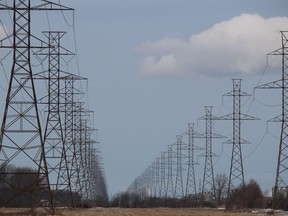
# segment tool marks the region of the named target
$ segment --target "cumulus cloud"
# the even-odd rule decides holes
[[[139,46],[137,50],[146,56],[142,63],[140,70],[142,74],[152,75],[181,74],[204,74],[209,76],[251,74],[259,72],[266,65],[265,58],[266,54],[281,47],[281,42],[280,31],[287,30],[288,24],[288,17],[275,17],[266,19],[256,14],[242,14],[229,20],[218,23],[206,30],[198,34],[192,35],[189,39],[177,38],[164,38],[155,42],[147,42]]]

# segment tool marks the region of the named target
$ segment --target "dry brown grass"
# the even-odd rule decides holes
[[[174,209],[166,208],[155,208],[133,209],[113,208],[95,208],[97,209],[81,210],[77,210],[73,211],[65,210],[58,213],[64,216],[251,216],[268,215],[265,213],[261,213],[241,212],[230,212],[222,210],[201,209],[181,208],[172,208]]]
[[[263,216],[268,214],[266,213],[239,212],[231,212],[222,210],[210,209],[203,209],[181,208],[152,208],[134,209],[112,208],[94,208],[92,209],[84,209],[86,210],[80,209],[75,210],[61,209],[57,209],[56,212],[57,215],[66,216],[253,216]],[[28,209],[6,209],[2,208],[0,211],[0,216],[3,215],[9,216],[10,215],[31,215],[35,216],[46,215],[43,211],[45,209],[38,209],[36,214],[32,214]],[[286,214],[275,214],[275,216],[281,216]]]
[[[31,215],[36,216],[43,216],[47,215],[47,211],[44,209],[37,209],[36,211],[30,210],[32,209],[18,208],[0,208],[0,216],[4,215],[7,216],[16,216],[20,215],[27,216]]]

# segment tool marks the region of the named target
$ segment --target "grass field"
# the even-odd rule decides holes
[[[267,213],[261,212],[254,213],[250,212],[230,212],[222,210],[199,209],[179,208],[159,208],[151,209],[153,208],[135,209],[112,208],[97,208],[95,209],[72,211],[65,210],[60,213],[64,216],[98,216],[248,216],[267,215]],[[280,213],[274,214],[278,216],[286,215],[286,214]]]
[[[179,208],[151,208],[135,209],[113,208],[94,208],[92,209],[78,210],[58,209],[56,212],[57,216],[59,215],[64,216],[251,216],[268,215],[268,213],[262,212],[258,212],[254,213],[250,212],[231,212],[222,210],[204,209]],[[29,214],[29,210],[19,209],[0,209],[0,215],[15,216],[15,215],[20,216],[24,215],[29,216],[27,215],[42,216],[47,215],[43,211],[39,211],[38,214]],[[283,213],[275,213],[276,216],[281,216],[288,215],[288,213],[281,212]]]

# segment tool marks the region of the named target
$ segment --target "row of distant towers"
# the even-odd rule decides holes
[[[233,79],[233,90],[225,95],[233,98],[233,113],[219,117],[212,116],[212,106],[205,106],[205,116],[201,117],[200,120],[205,120],[206,129],[204,134],[200,134],[195,131],[195,125],[191,123],[188,124],[188,131],[181,135],[178,135],[176,144],[168,145],[168,152],[162,152],[160,157],[155,160],[140,176],[138,176],[128,188],[127,192],[134,192],[146,196],[172,197],[181,198],[187,196],[195,196],[200,194],[205,197],[215,198],[215,187],[213,167],[213,158],[215,155],[212,150],[212,140],[215,138],[225,138],[213,132],[213,121],[218,120],[229,120],[233,122],[233,137],[224,143],[228,144],[232,144],[232,150],[228,184],[228,198],[234,190],[241,186],[245,187],[243,161],[241,145],[249,143],[241,137],[242,134],[241,129],[242,121],[247,120],[257,120],[258,118],[245,114],[241,112],[241,98],[249,95],[241,90],[241,79]],[[287,38],[288,32],[281,30],[282,47],[268,54],[269,55],[280,55],[282,59],[282,76],[280,80],[255,87],[255,89],[281,89],[282,105],[281,114],[268,122],[281,122],[281,129],[275,183],[272,193],[275,200],[281,194],[288,194],[288,40]],[[194,166],[198,163],[195,159],[194,151],[202,149],[194,144],[194,139],[204,138],[206,141],[203,157],[205,157],[203,180],[199,187],[199,192],[196,191],[196,179]],[[184,190],[182,175],[183,170],[182,159],[186,159],[187,176],[185,191]],[[176,159],[176,170],[175,185],[173,185],[173,159]],[[183,144],[182,139],[184,134],[188,136],[188,144]],[[173,146],[176,146],[176,151],[171,150]],[[184,150],[187,154],[183,154]]]
[[[144,172],[144,175],[154,175],[155,179],[154,195],[157,194],[157,187],[158,189],[159,196],[165,196],[181,198],[182,197],[197,194],[196,185],[195,166],[197,163],[195,159],[194,151],[203,149],[195,145],[195,139],[205,139],[206,144],[205,147],[204,152],[201,156],[205,158],[204,167],[204,172],[202,184],[201,193],[207,196],[215,197],[215,187],[213,165],[213,158],[215,155],[212,150],[212,143],[214,138],[224,138],[226,137],[213,133],[213,125],[215,120],[229,120],[233,121],[233,138],[224,143],[233,144],[232,153],[231,165],[230,169],[228,193],[232,192],[236,188],[240,185],[244,185],[244,175],[242,159],[241,144],[248,143],[241,138],[241,120],[256,120],[257,118],[241,113],[241,97],[249,95],[241,90],[241,79],[233,79],[233,90],[224,96],[233,96],[233,113],[231,114],[220,117],[215,117],[212,113],[212,106],[205,106],[205,116],[201,117],[200,120],[205,120],[206,133],[200,134],[195,131],[195,123],[188,123],[188,131],[181,135],[177,135],[176,152],[173,153],[172,149],[173,145],[168,145],[168,152],[162,152],[160,157],[156,161],[149,169]],[[187,165],[186,186],[184,191],[182,172],[184,167],[182,161],[185,157],[187,160]],[[172,174],[173,170],[172,166],[174,157],[176,160],[176,174],[175,187],[173,187],[173,179]],[[129,187],[128,191],[133,191],[139,179],[138,179]],[[187,134],[188,140],[188,144],[183,144],[183,136]],[[167,187],[165,183],[165,162],[167,165]],[[182,154],[186,150],[187,154]],[[153,173],[153,165],[154,169],[155,172]]]
[[[65,32],[61,31],[51,31],[43,32],[46,37],[46,43],[31,34],[31,11],[73,11],[74,9],[59,4],[44,0],[38,1],[38,5],[32,5],[30,0],[13,0],[8,3],[0,0],[0,10],[8,10],[13,12],[13,34],[0,41],[0,48],[13,49],[13,58],[5,105],[0,137],[0,186],[4,185],[8,191],[4,200],[0,200],[0,206],[8,206],[20,196],[33,199],[32,204],[34,208],[44,206],[54,215],[56,206],[74,207],[80,199],[93,200],[95,196],[101,194],[102,198],[108,199],[105,179],[97,149],[92,146],[97,142],[91,137],[96,130],[89,126],[91,111],[84,108],[84,103],[75,96],[85,94],[76,88],[75,82],[87,79],[61,70],[61,60],[74,54],[60,45]],[[47,80],[48,95],[40,102],[36,98],[35,79]],[[13,173],[14,177],[19,180],[26,178],[30,179],[29,183],[21,184],[6,180],[9,174],[9,166],[18,166],[23,167],[28,167],[34,170],[27,169],[21,172]],[[47,61],[47,69],[42,72],[36,74],[32,72],[32,54],[43,61]],[[45,127],[42,132],[39,105],[44,102],[46,106],[46,114]],[[33,198],[29,197],[28,194],[33,194]],[[35,40],[40,45],[35,45]],[[3,188],[2,195],[5,192]]]

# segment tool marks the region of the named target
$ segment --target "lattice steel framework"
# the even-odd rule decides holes
[[[166,179],[166,152],[161,152],[161,162],[160,167],[161,171],[160,172],[161,174],[160,179],[161,177],[160,186],[160,197],[164,197],[163,198],[167,196],[167,192]]]
[[[91,191],[89,190],[90,182],[89,182],[91,178],[89,170],[90,162],[89,153],[91,146],[92,142],[90,138],[91,134],[93,131],[88,128],[87,124],[89,120],[90,115],[90,111],[86,111],[83,107],[83,104],[79,102],[75,106],[75,111],[74,115],[75,119],[75,135],[76,143],[78,143],[77,149],[78,148],[79,148],[77,154],[77,160],[80,161],[81,189],[82,197],[87,200],[91,200],[91,196],[90,195]]]
[[[93,203],[97,198],[101,198],[104,202],[105,199],[107,202],[107,195],[106,184],[102,184],[105,182],[103,169],[102,169],[99,155],[97,156],[96,152],[97,150],[94,145],[98,143],[96,140],[92,139],[92,136],[97,130],[93,128],[89,127],[88,123],[90,119],[89,111],[87,111],[87,115],[89,119],[85,120],[86,127],[85,128],[85,135],[83,148],[84,152],[82,152],[84,160],[84,171],[86,174],[85,180],[84,178],[85,183],[84,185],[88,200],[92,201]]]
[[[155,173],[154,170],[155,172],[154,167],[154,163],[152,163],[148,168],[148,189],[147,187],[148,195],[147,193],[148,197],[153,197],[154,195],[155,182],[154,181],[155,178],[154,177]]]
[[[152,165],[151,169],[152,169],[151,179],[152,177],[151,182],[151,190],[152,188],[151,192],[151,196],[153,197],[156,197],[157,193],[156,195],[156,162],[154,161],[153,160]]]
[[[174,197],[174,193],[173,180],[173,145],[171,144],[172,145],[168,145],[168,150],[167,154],[168,152],[167,161],[167,197]]]
[[[7,199],[0,203],[1,206],[6,205],[11,205],[10,201],[19,199],[20,195],[31,200],[31,207],[41,205],[39,200],[45,197],[51,207],[53,213],[54,209],[52,202],[45,155],[39,116],[31,63],[31,48],[43,48],[43,46],[33,46],[31,43],[31,10],[73,10],[48,1],[44,1],[39,5],[31,6],[30,0],[14,0],[12,6],[8,6],[0,2],[0,10],[13,10],[13,46],[5,44],[5,39],[0,42],[0,48],[13,48],[13,60],[4,113],[1,129],[0,146],[0,167],[1,173],[7,165],[17,165],[21,159],[22,166],[28,166],[36,170],[35,171],[26,173],[15,173],[20,180],[25,175],[30,177],[32,184],[27,184],[23,183],[18,185],[12,182],[5,182],[13,192],[7,194]],[[36,193],[36,191],[48,191],[43,193]],[[29,197],[29,193],[34,194],[33,197]],[[5,181],[3,178],[1,181]]]
[[[147,169],[142,173],[141,174],[137,179],[137,182],[139,182],[139,186],[138,191],[137,193],[143,198],[146,198],[147,196]]]
[[[206,142],[206,146],[204,155],[205,159],[204,171],[202,187],[202,196],[209,197],[213,199],[215,198],[215,183],[214,179],[213,162],[213,157],[216,156],[213,152],[212,149],[212,142],[213,138],[224,138],[223,136],[219,135],[213,133],[213,121],[218,119],[214,116],[212,114],[212,106],[206,106],[205,109],[205,116],[199,119],[207,121],[206,122],[206,130],[205,134]]]
[[[70,171],[67,160],[67,145],[65,141],[65,134],[63,130],[60,112],[61,99],[60,94],[60,80],[64,74],[61,69],[61,57],[74,54],[61,47],[61,39],[65,34],[65,32],[53,31],[43,32],[48,40],[48,52],[42,50],[36,53],[39,56],[48,56],[48,70],[40,73],[35,75],[35,79],[48,79],[48,99],[47,104],[48,106],[46,123],[44,133],[44,145],[50,185],[52,192],[52,196],[54,204],[60,206],[67,206],[74,207],[73,193],[72,192]]]
[[[92,178],[91,184],[92,182],[91,189],[93,190],[92,192],[92,196],[95,201],[97,201],[98,198],[104,202],[104,204],[108,202],[108,194],[105,175],[102,161],[100,149],[94,148],[90,151],[92,151],[91,158],[91,180]]]
[[[227,144],[232,144],[232,152],[230,168],[229,176],[228,191],[228,198],[233,191],[239,187],[244,187],[245,185],[244,173],[243,164],[241,144],[249,144],[249,142],[241,138],[241,120],[257,120],[257,118],[241,113],[241,97],[250,96],[249,94],[242,91],[241,88],[241,79],[233,79],[233,90],[223,96],[233,96],[233,113],[223,116],[218,119],[223,120],[233,120],[233,138],[225,142]]]
[[[86,175],[85,182],[85,188],[88,200],[94,200],[95,198],[95,196],[93,196],[94,191],[95,193],[95,188],[93,188],[93,184],[95,183],[93,180],[92,169],[94,169],[94,167],[92,167],[92,153],[94,149],[93,145],[97,142],[91,138],[92,133],[94,133],[95,129],[88,126],[88,121],[89,123],[90,117],[89,115],[89,120],[87,119],[85,122],[85,126],[84,131],[85,131],[84,146],[83,144],[84,150],[82,158],[85,160],[84,167]]]
[[[141,198],[145,199],[149,197],[153,197],[154,196],[153,192],[154,188],[153,182],[154,184],[153,175],[153,167],[155,163],[154,163],[150,165],[138,176],[128,188],[127,191],[127,193],[132,194],[136,194],[140,196]]]
[[[81,108],[82,110],[83,103],[74,101],[72,105],[73,115],[73,142],[72,140],[75,150],[75,157],[76,155],[75,161],[77,161],[77,166],[75,167],[77,171],[77,176],[80,178],[74,183],[78,183],[76,185],[80,187],[78,191],[83,199],[85,192],[84,190],[83,179],[86,178],[83,167],[84,165],[84,160],[82,152],[83,152],[83,147],[85,139],[85,134],[83,134],[84,130],[82,115]]]
[[[160,160],[161,160],[158,156],[156,159],[156,172],[155,179],[156,177],[155,181],[156,179],[155,185],[156,197],[161,197],[160,186]]]
[[[176,165],[176,173],[175,190],[175,197],[178,198],[182,198],[184,195],[183,179],[182,174],[183,169],[182,168],[182,150],[183,146],[182,141],[183,136],[181,135],[177,135],[177,140],[176,147],[177,145],[176,152],[176,161],[177,159]]]
[[[288,31],[281,31],[282,47],[268,54],[271,55],[280,55],[282,58],[282,79],[272,82],[256,87],[260,89],[282,89],[282,108],[281,113],[282,114],[268,121],[272,122],[281,122],[281,130],[279,148],[278,155],[276,176],[274,190],[274,197],[276,200],[280,193],[288,194]]]
[[[141,178],[143,178],[143,188],[142,193],[144,198],[152,197],[153,191],[153,170],[152,165],[149,165],[147,169],[144,172]]]
[[[75,131],[76,120],[79,121],[79,118],[75,117],[75,112],[79,103],[77,101],[76,96],[84,94],[82,92],[75,88],[75,81],[87,80],[85,78],[71,74],[67,74],[60,79],[64,82],[64,89],[61,90],[61,95],[62,101],[60,111],[64,113],[64,123],[63,127],[65,140],[67,161],[69,172],[72,190],[73,194],[81,193],[81,184],[80,177],[81,179],[80,168],[80,162],[81,158],[80,153],[80,148],[81,140],[80,135],[76,129]]]
[[[196,146],[194,142],[195,138],[204,138],[204,136],[196,132],[194,128],[195,128],[195,124],[193,123],[188,123],[188,134],[187,132],[188,138],[188,162],[187,173],[186,186],[186,190],[185,194],[186,196],[191,195],[196,195],[197,193],[196,181],[195,170],[195,166],[197,163],[196,161],[195,163],[194,154],[195,150],[199,150],[203,149],[197,146]]]

